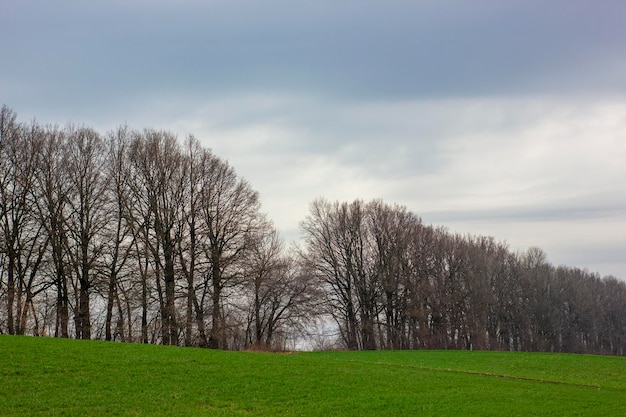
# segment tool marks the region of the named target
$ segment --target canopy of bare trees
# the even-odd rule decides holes
[[[549,265],[542,250],[534,247],[521,254],[512,253],[506,245],[488,237],[462,236],[448,233],[445,229],[423,225],[418,217],[399,206],[391,206],[380,201],[343,203],[317,200],[312,203],[309,215],[302,224],[306,242],[304,256],[314,277],[322,284],[326,313],[336,321],[343,346],[350,349],[483,349],[605,353],[622,355],[626,353],[626,284],[613,277],[601,278],[584,270]]]
[[[211,153],[190,136],[182,145],[170,132],[150,130],[136,131],[123,126],[103,136],[88,127],[70,126],[64,128],[18,123],[13,111],[4,106],[1,112],[0,173],[0,332],[200,346],[240,349],[254,345],[264,348],[283,348],[288,339],[288,329],[299,328],[310,301],[311,283],[299,270],[295,260],[287,254],[275,228],[260,211],[258,195],[227,162]]]
[[[227,163],[190,136],[181,142],[170,132],[147,129],[140,131],[123,126],[104,135],[84,126],[57,127],[18,122],[15,113],[4,105],[0,112],[0,333],[110,340],[234,349],[283,349],[297,339],[310,346],[312,322],[337,331],[334,346],[349,349],[411,349],[420,348],[526,350],[626,354],[626,284],[614,277],[602,278],[585,270],[549,265],[541,248],[515,254],[491,237],[453,235],[442,228],[425,225],[404,207],[377,201],[331,202],[321,199],[314,201],[302,225],[303,247],[287,249],[272,223],[261,212],[258,193]]]

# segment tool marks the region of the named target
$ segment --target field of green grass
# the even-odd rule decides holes
[[[215,351],[199,349],[26,337],[0,336],[0,415],[7,416],[145,416],[480,416],[626,416],[626,358],[584,355],[495,352],[441,351],[319,352],[284,354]]]

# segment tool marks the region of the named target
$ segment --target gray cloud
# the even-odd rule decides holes
[[[112,6],[80,1],[14,3],[2,20],[4,53],[12,63],[2,72],[33,86],[30,95],[74,103],[98,97],[106,104],[155,90],[198,92],[209,95],[222,95],[235,91],[262,90],[316,92],[343,97],[427,97],[513,94],[543,92],[623,91],[626,48],[621,19],[626,9],[622,2],[490,2],[323,2],[211,2],[159,3],[141,2],[116,3]],[[42,64],[48,77],[39,77]],[[104,92],[97,87],[104,83],[110,87]]]
[[[461,231],[492,234],[520,245],[533,244],[546,248],[556,261],[605,268],[602,272],[626,276],[626,265],[616,250],[626,245],[616,231],[626,227],[621,211],[626,211],[624,183],[626,87],[626,3],[619,1],[413,1],[300,1],[187,0],[176,2],[139,0],[106,2],[5,0],[0,17],[0,99],[26,120],[35,117],[43,122],[84,122],[104,131],[124,122],[136,127],[170,128],[182,136],[192,133],[230,162],[260,190],[267,211],[288,236],[294,236],[310,200],[322,194],[332,199],[381,198],[404,204],[428,220]],[[582,238],[570,230],[584,230]]]

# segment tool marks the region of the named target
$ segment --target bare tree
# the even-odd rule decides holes
[[[90,304],[91,288],[97,278],[96,269],[102,258],[105,242],[103,231],[110,219],[107,210],[108,203],[106,161],[106,148],[104,142],[97,132],[89,128],[69,126],[67,136],[65,167],[68,184],[71,190],[68,200],[68,212],[66,217],[68,236],[68,252],[74,276],[77,282],[75,292],[76,296],[75,319],[76,337],[82,339],[91,339],[91,321]]]
[[[318,299],[314,283],[306,273],[305,269],[296,262],[295,256],[287,254],[284,243],[273,225],[268,221],[261,228],[245,259],[246,281],[246,288],[250,295],[248,301],[248,323],[246,327],[247,343],[254,348],[266,350],[285,348],[276,343],[284,340],[276,340],[276,335],[281,333],[287,336],[287,326],[294,331],[303,324],[311,321],[313,314],[313,301]]]
[[[69,321],[70,301],[69,282],[72,272],[67,252],[68,244],[67,219],[69,208],[69,200],[72,189],[67,174],[66,166],[67,154],[67,131],[61,130],[55,127],[48,127],[45,131],[45,140],[39,160],[39,168],[35,171],[36,193],[34,200],[38,217],[48,237],[53,268],[52,272],[52,283],[56,290],[56,306],[55,337],[69,337]]]
[[[425,229],[419,218],[401,206],[391,206],[377,200],[368,204],[368,227],[372,248],[374,274],[379,283],[381,290],[379,301],[384,314],[384,338],[380,345],[390,349],[403,349],[419,346],[411,345],[412,341],[420,340],[427,315],[424,310],[426,282],[425,259],[428,252],[424,246]]]
[[[209,174],[215,158],[208,150],[201,147],[200,143],[193,136],[189,136],[185,142],[184,147],[185,156],[189,171],[188,186],[186,190],[184,212],[178,229],[179,241],[178,252],[181,268],[186,279],[185,346],[193,345],[193,330],[195,322],[198,334],[198,345],[202,347],[208,346],[208,339],[206,334],[205,311],[204,303],[208,293],[210,273],[206,270],[208,263],[203,255],[201,241],[202,237],[206,232],[201,216],[202,194],[203,181]],[[197,291],[197,281],[202,281]]]
[[[489,277],[490,287],[490,301],[488,307],[488,322],[486,327],[488,349],[507,350],[521,350],[524,338],[524,331],[528,326],[527,315],[524,310],[523,286],[519,274],[519,267],[516,256],[510,252],[506,244],[498,243],[493,249],[491,256],[492,270]]]
[[[113,323],[114,307],[117,302],[118,309],[118,330],[124,339],[124,315],[119,293],[121,283],[119,278],[123,268],[127,265],[135,239],[128,214],[131,210],[132,203],[128,183],[128,151],[132,133],[127,126],[121,126],[116,130],[109,133],[107,138],[109,147],[107,163],[108,187],[109,198],[105,207],[110,210],[108,218],[109,224],[105,239],[106,244],[104,257],[108,274],[108,283],[106,295],[107,302],[105,324],[105,340],[109,341],[113,339]],[[127,317],[128,325],[132,324],[129,311]],[[132,336],[130,331],[128,337]]]
[[[176,228],[179,223],[182,209],[186,177],[186,167],[176,138],[169,132],[146,130],[141,134],[136,135],[130,148],[130,159],[134,169],[134,184],[132,188],[141,212],[135,217],[138,222],[147,226],[143,243],[149,248],[155,263],[156,281],[160,304],[163,344],[178,344],[177,314],[175,302],[175,285],[176,277],[175,268],[177,243]],[[163,292],[161,278],[165,287]]]
[[[0,148],[0,228],[1,238],[0,253],[2,257],[0,267],[6,275],[7,299],[7,325],[9,334],[25,334],[30,309],[33,307],[34,296],[47,288],[39,277],[39,269],[43,260],[48,241],[36,219],[32,209],[34,186],[34,176],[42,144],[43,131],[35,122],[28,126],[15,123],[15,114],[3,106],[0,117],[2,138]]]
[[[333,203],[320,199],[311,204],[309,216],[300,224],[306,239],[306,251],[304,255],[311,270],[320,283],[327,287],[327,299],[328,311],[339,326],[344,343],[348,349],[372,348],[374,342],[373,331],[374,327],[373,322],[375,313],[372,309],[376,296],[376,289],[367,274],[366,236],[364,234],[364,216],[362,202],[358,200],[351,204],[337,202]]]
[[[599,314],[596,318],[598,332],[595,352],[619,355],[626,355],[626,334],[623,329],[626,329],[626,301],[626,284],[624,281],[612,276],[609,276],[600,281],[600,285],[598,297]]]
[[[0,243],[1,265],[2,279],[6,275],[7,311],[7,325],[9,334],[15,334],[14,310],[16,287],[16,274],[19,239],[25,226],[26,212],[25,200],[29,191],[21,185],[20,161],[16,160],[23,154],[28,159],[31,155],[24,151],[20,133],[20,126],[15,122],[16,117],[15,113],[4,105],[0,111],[0,225],[2,233]],[[3,279],[0,283],[5,283]]]
[[[208,342],[210,348],[225,348],[225,318],[223,314],[223,292],[226,288],[240,284],[243,280],[243,271],[240,262],[249,246],[250,237],[259,226],[259,204],[258,195],[245,180],[238,178],[233,168],[220,158],[213,157],[202,180],[201,195],[201,219],[205,227],[202,249],[210,265],[212,325]]]

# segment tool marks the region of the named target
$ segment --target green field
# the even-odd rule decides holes
[[[26,337],[0,336],[0,415],[17,416],[93,416],[98,415],[235,416],[481,416],[549,415],[558,416],[626,416],[626,358],[583,355],[494,352],[442,351],[322,352],[283,354],[215,351],[199,349]]]

